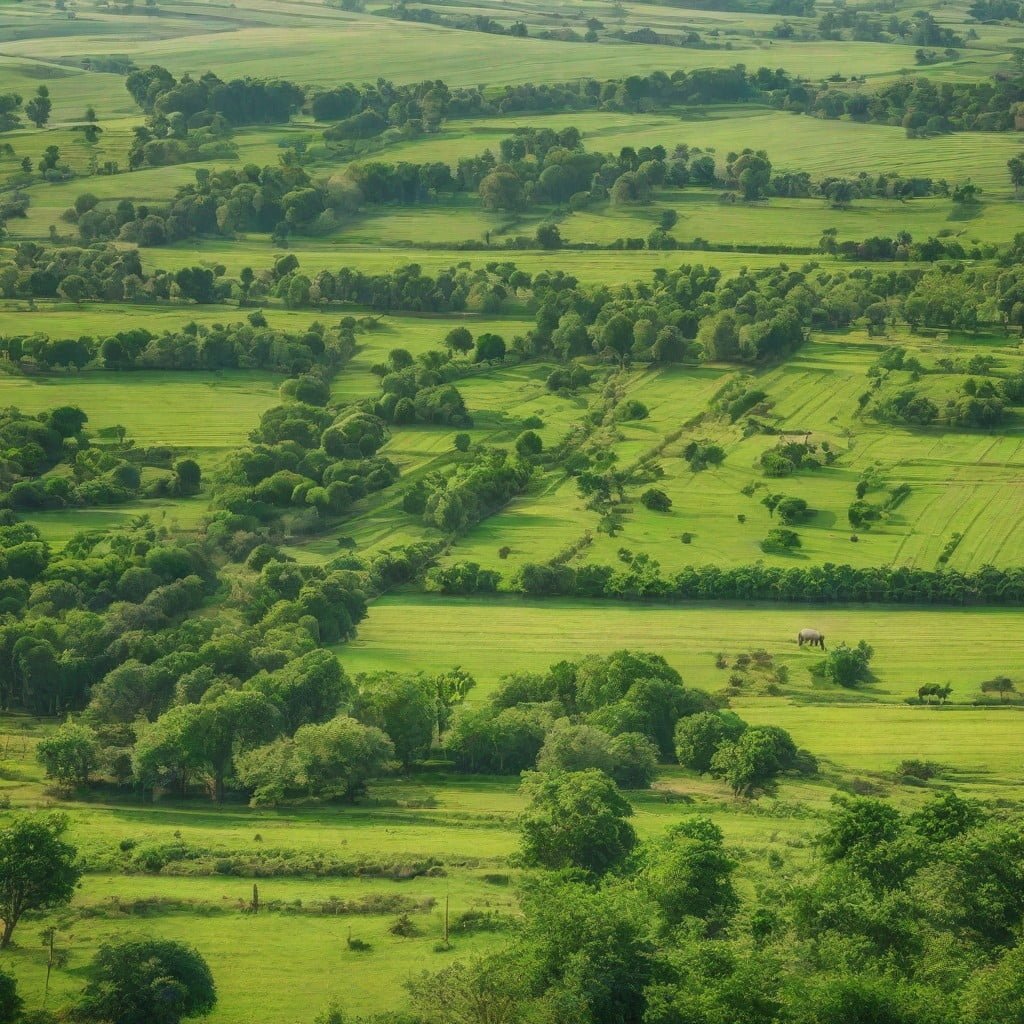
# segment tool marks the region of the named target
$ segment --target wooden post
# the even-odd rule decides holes
[[[259,893],[258,886],[255,882],[253,885],[253,891],[251,907],[254,914],[258,914],[259,910]]]
[[[43,1004],[45,1008],[48,996],[48,991],[53,964],[55,933],[55,928],[51,928],[49,932],[48,953],[47,967],[44,987]]]
[[[446,949],[449,945],[449,896],[446,892],[444,919],[444,945]]]

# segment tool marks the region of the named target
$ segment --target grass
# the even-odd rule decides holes
[[[235,25],[197,20],[185,25],[162,25],[159,35],[126,19],[123,26],[141,29],[136,36],[121,33],[99,17],[78,20],[74,33],[16,40],[6,45],[8,55],[49,61],[111,52],[112,33],[119,49],[140,63],[160,63],[176,73],[202,74],[210,64],[209,54],[217,53],[218,72],[225,77],[282,77],[310,85],[335,84],[339,77],[334,61],[339,51],[346,53],[344,79],[372,80],[383,66],[395,81],[418,81],[435,77],[440,66],[449,85],[472,85],[488,78],[492,84],[559,81],[591,75],[598,62],[604,76],[614,77],[669,68],[728,67],[742,61],[751,67],[784,65],[794,73],[818,78],[868,67],[875,76],[913,68],[913,48],[883,43],[804,42],[753,40],[729,50],[672,50],[656,45],[617,43],[596,46],[529,39],[503,41],[509,59],[495,66],[492,36],[320,10],[311,16],[307,5],[290,5],[289,18],[269,20],[262,11],[235,17]],[[963,61],[968,74],[981,55],[969,54]]]
[[[673,114],[587,111],[547,115],[539,114],[449,122],[440,133],[405,142],[387,150],[388,158],[411,160],[449,160],[452,164],[496,145],[520,126],[547,126],[556,130],[573,125],[581,131],[587,150],[616,153],[621,146],[663,145],[670,151],[679,143],[712,151],[721,162],[727,153],[747,147],[765,150],[777,170],[806,170],[814,177],[886,171],[958,181],[969,176],[987,192],[1008,196],[1011,190],[1005,162],[1021,148],[1012,133],[967,132],[921,139],[907,139],[902,127],[821,119],[759,107],[722,105],[703,108],[685,108]]]
[[[525,250],[455,251],[410,247],[361,246],[310,240],[298,252],[301,267],[307,273],[347,266],[371,275],[389,272],[400,266],[415,264],[428,274],[455,266],[478,268],[494,262],[512,262],[528,273],[561,270],[588,284],[612,284],[649,277],[657,269],[697,263],[720,268],[723,273],[734,274],[744,267],[752,269],[779,265],[780,256],[725,252],[603,251],[549,251]],[[174,270],[184,266],[222,264],[235,276],[245,265],[258,271],[270,267],[281,253],[266,240],[251,238],[238,242],[203,240],[192,245],[142,250],[143,268]],[[847,270],[857,269],[858,263],[837,261],[825,256],[803,257],[788,257],[785,262],[798,267],[809,260]]]
[[[812,341],[782,365],[754,375],[754,385],[766,391],[772,404],[771,422],[776,430],[829,443],[838,456],[836,464],[781,480],[765,479],[758,466],[759,455],[777,442],[772,435],[743,436],[740,429],[714,417],[699,419],[709,400],[735,368],[677,367],[633,371],[628,377],[628,396],[644,402],[651,414],[645,419],[620,425],[614,448],[620,466],[627,466],[671,436],[682,434],[664,449],[658,461],[665,475],[656,483],[674,502],[669,512],[649,512],[636,500],[648,484],[638,484],[629,491],[622,532],[613,537],[598,532],[599,515],[586,509],[573,481],[553,470],[541,484],[457,541],[448,556],[453,560],[472,560],[509,575],[523,562],[547,559],[591,530],[593,541],[576,560],[614,565],[620,547],[651,556],[669,573],[687,565],[742,565],[762,560],[782,566],[829,562],[859,566],[903,564],[934,569],[952,532],[964,534],[947,565],[968,572],[987,564],[1019,565],[1024,553],[1014,510],[1019,504],[1024,448],[1015,428],[997,434],[978,430],[910,429],[860,417],[857,400],[867,385],[866,369],[888,343],[908,344],[929,360],[979,347],[997,353],[1006,373],[1019,365],[1019,358],[1005,338],[981,335],[943,340],[901,335],[877,340],[855,331],[814,335]],[[765,555],[759,544],[776,522],[760,501],[771,492],[804,498],[814,513],[795,527],[803,544],[795,555]],[[884,486],[866,494],[869,501],[884,503],[891,488],[906,482],[910,496],[854,544],[847,515],[859,479],[868,469],[879,473]],[[681,456],[682,448],[691,440],[714,440],[727,450],[722,466],[695,475]],[[508,559],[498,559],[498,548],[511,547]],[[682,533],[692,534],[691,544],[680,543]]]
[[[80,375],[41,378],[0,377],[0,402],[33,413],[67,404],[78,404],[89,416],[89,428],[95,431],[121,424],[138,444],[169,445],[202,450],[229,448],[246,438],[262,411],[277,402],[280,377],[267,373],[240,371],[178,373],[165,371],[142,371],[135,373],[100,371]]]
[[[73,997],[82,987],[85,966],[101,943],[136,935],[166,937],[193,944],[212,965],[220,1002],[209,1019],[215,1024],[239,1024],[256,1019],[277,1020],[310,1019],[336,1000],[351,1014],[399,1008],[406,1002],[401,983],[413,974],[497,948],[506,939],[502,932],[465,933],[457,927],[461,913],[472,910],[514,915],[514,891],[501,881],[511,875],[505,861],[517,844],[513,818],[522,805],[514,780],[427,775],[376,783],[372,801],[362,806],[257,811],[231,804],[219,809],[197,800],[151,804],[100,796],[85,804],[62,803],[72,813],[72,838],[89,857],[110,857],[127,834],[141,844],[174,840],[243,855],[270,848],[356,859],[362,855],[382,863],[434,857],[443,867],[443,875],[398,881],[375,878],[260,878],[257,883],[265,911],[256,916],[241,912],[252,895],[252,879],[228,876],[147,875],[104,872],[87,872],[69,910],[24,922],[3,965],[14,974],[30,1009],[40,1004],[46,970],[42,928],[56,925],[56,946],[69,955],[67,965],[57,968],[50,983],[51,1006]],[[806,814],[773,818],[770,835],[763,830],[763,820],[728,798],[722,785],[669,769],[658,793],[634,794],[637,829],[642,836],[656,835],[682,814],[710,813],[734,843],[742,843],[757,864],[769,848],[784,851],[808,825]],[[47,730],[29,721],[6,719],[0,785],[18,809],[52,802],[32,756],[33,740]],[[324,900],[364,901],[398,897],[423,906],[410,914],[422,934],[404,939],[388,933],[397,913],[317,913]],[[799,782],[786,797],[823,803],[821,789]],[[452,951],[438,953],[447,899],[451,923]],[[371,944],[369,952],[356,954],[346,947],[349,935]]]
[[[715,690],[725,685],[727,673],[715,667],[715,656],[764,648],[789,668],[794,691],[844,701],[848,696],[900,703],[925,682],[951,681],[956,699],[977,698],[979,682],[1001,673],[1013,676],[1024,648],[1015,628],[1020,614],[1010,610],[809,607],[778,605],[697,603],[628,605],[580,600],[460,599],[403,593],[375,601],[355,640],[338,652],[347,671],[437,671],[459,664],[481,681],[481,695],[505,672],[542,670],[556,661],[628,647],[661,653],[690,685]],[[823,631],[830,643],[868,641],[876,650],[872,667],[878,680],[860,694],[851,694],[813,681],[810,672],[821,656],[796,646],[796,633],[807,624]]]

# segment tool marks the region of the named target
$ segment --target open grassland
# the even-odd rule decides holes
[[[1021,365],[1013,339],[987,335],[943,339],[902,335],[880,340],[855,332],[818,335],[786,363],[751,378],[772,403],[770,421],[779,433],[829,443],[837,455],[835,464],[782,479],[764,478],[758,457],[779,439],[773,435],[748,436],[718,416],[700,416],[714,394],[736,371],[722,367],[677,367],[632,372],[626,378],[626,394],[648,406],[648,418],[620,424],[614,449],[620,466],[628,466],[672,436],[658,460],[665,474],[656,484],[673,500],[670,512],[649,511],[637,500],[647,484],[634,487],[624,511],[622,531],[613,537],[598,531],[599,515],[586,509],[573,480],[557,472],[455,543],[449,556],[452,560],[471,560],[509,575],[522,563],[548,559],[590,531],[592,538],[576,561],[615,564],[621,547],[651,556],[669,573],[687,565],[743,565],[762,560],[785,567],[828,562],[861,566],[897,564],[936,568],[952,533],[963,535],[947,562],[950,567],[969,572],[987,564],[1017,566],[1024,557],[1024,546],[1013,510],[1021,506],[1024,441],[1013,427],[997,431],[912,428],[881,423],[858,413],[858,397],[867,387],[866,370],[886,345],[897,342],[915,347],[927,361],[970,350],[995,352],[1006,373]],[[795,554],[765,554],[759,544],[776,522],[761,500],[772,492],[805,499],[813,513],[795,526],[802,544]],[[879,474],[884,486],[868,493],[868,500],[884,500],[885,489],[906,483],[911,493],[886,519],[867,530],[853,531],[846,515],[860,478],[867,470]],[[680,454],[690,440],[711,440],[728,452],[722,466],[695,474]],[[512,549],[503,560],[497,554],[503,546]]]
[[[640,207],[622,207],[603,202],[578,213],[539,206],[520,216],[484,210],[476,197],[463,196],[433,205],[383,207],[359,217],[329,236],[341,244],[402,246],[456,244],[467,241],[497,243],[514,236],[532,237],[540,223],[554,220],[566,242],[608,245],[622,238],[648,238],[667,209],[679,216],[671,235],[685,245],[699,239],[713,244],[750,245],[752,239],[767,239],[766,245],[817,248],[824,231],[835,229],[840,240],[857,240],[905,231],[921,242],[928,237],[954,237],[967,247],[976,243],[1001,243],[1024,227],[1024,204],[1005,199],[961,205],[942,197],[902,202],[898,200],[859,200],[840,210],[817,198],[793,199],[777,198],[750,204],[736,201],[731,193],[701,189],[659,191],[654,202]],[[712,262],[718,254],[693,253],[695,258]]]
[[[252,894],[252,878],[190,873],[187,861],[160,874],[106,870],[88,871],[70,909],[23,924],[17,947],[4,959],[31,1006],[41,1001],[47,954],[38,934],[45,926],[57,926],[57,944],[69,959],[51,978],[50,999],[74,996],[80,987],[83,969],[102,942],[135,934],[186,940],[213,964],[221,1000],[210,1019],[215,1024],[241,1024],[254,1020],[308,1020],[336,1000],[351,1012],[378,1011],[403,1005],[402,981],[415,973],[493,949],[505,940],[504,930],[468,932],[459,924],[466,911],[490,913],[507,922],[516,913],[506,860],[516,847],[514,818],[522,806],[515,780],[428,775],[377,783],[373,800],[361,806],[261,811],[230,805],[218,809],[200,801],[142,804],[125,797],[99,797],[89,804],[64,804],[72,813],[72,838],[92,863],[111,863],[128,835],[138,844],[126,852],[181,842],[231,860],[273,851],[315,859],[319,856],[386,867],[434,861],[433,877],[267,877],[256,879],[263,911],[255,916],[245,912]],[[745,885],[753,881],[767,851],[796,848],[828,795],[823,787],[798,781],[786,786],[787,813],[775,815],[768,831],[760,814],[728,797],[721,784],[668,768],[656,792],[631,794],[636,806],[635,826],[642,837],[657,834],[686,814],[710,813],[745,857]],[[53,804],[33,757],[34,742],[46,731],[24,720],[4,720],[0,744],[0,790],[17,809]],[[389,933],[401,903],[407,904],[419,935],[407,939]],[[435,950],[444,934],[445,900],[448,904],[452,950]],[[362,954],[347,949],[349,936],[371,944]]]
[[[454,164],[489,147],[494,148],[517,127],[530,126],[558,129],[574,125],[582,132],[585,146],[590,151],[617,152],[623,146],[663,145],[670,151],[679,143],[712,151],[722,163],[727,153],[747,147],[766,150],[776,169],[809,171],[813,177],[892,171],[957,181],[969,177],[986,190],[1007,196],[1011,191],[1005,162],[1021,148],[1013,133],[967,132],[921,139],[907,139],[902,127],[822,119],[759,107],[722,105],[702,108],[681,108],[678,114],[590,111],[449,122],[440,133],[402,143],[386,151],[388,158],[414,160],[448,160]]]
[[[980,682],[1001,673],[1015,675],[1024,651],[1017,612],[993,609],[809,608],[780,605],[663,604],[645,603],[625,605],[577,600],[457,599],[408,594],[387,597],[375,602],[355,641],[339,650],[347,671],[418,670],[436,671],[460,664],[485,684],[473,696],[478,697],[505,672],[538,671],[559,660],[578,656],[582,652],[605,653],[626,647],[659,651],[691,685],[714,690],[725,686],[728,673],[715,667],[716,656],[764,648],[790,670],[790,688],[799,693],[830,698],[902,702],[924,683],[949,680],[954,686],[954,699],[975,699]],[[822,630],[830,643],[868,641],[875,649],[875,683],[857,695],[815,682],[810,671],[820,659],[820,653],[796,647],[796,633],[807,624]]]
[[[144,329],[154,333],[181,328],[192,322],[200,324],[231,323],[242,321],[250,311],[240,308],[221,305],[202,305],[84,302],[79,304],[57,301],[35,301],[33,308],[23,301],[0,301],[0,334],[13,335],[45,334],[56,339],[83,336],[103,337],[125,330]],[[292,331],[303,330],[318,318],[316,311],[276,308],[264,312],[271,327]],[[125,383],[130,383],[135,375],[129,374]]]
[[[277,402],[280,378],[268,373],[239,371],[178,373],[145,371],[129,374],[99,371],[78,376],[36,378],[0,377],[0,403],[32,413],[68,404],[77,404],[89,415],[89,428],[97,432],[121,424],[139,444],[177,446],[192,449],[221,449],[231,447],[246,438],[262,411]]]
[[[47,511],[36,511],[25,513],[23,518],[37,528],[45,541],[55,548],[61,548],[75,535],[84,532],[108,532],[127,528],[141,516],[147,516],[154,525],[176,531],[194,531],[210,510],[205,494],[190,498],[170,499],[140,499],[115,506],[83,509],[76,508]]]
[[[174,23],[174,17],[157,21],[141,16],[106,16],[90,12],[74,21],[73,31],[11,40],[4,48],[9,56],[49,61],[102,55],[115,49],[142,64],[159,63],[178,73],[200,74],[209,68],[211,54],[216,52],[219,73],[227,77],[282,77],[306,84],[333,84],[340,80],[373,80],[384,67],[394,81],[404,82],[435,78],[443,66],[445,81],[452,85],[552,82],[593,75],[596,65],[606,78],[676,68],[781,65],[795,73],[816,78],[868,69],[874,77],[914,68],[913,48],[895,44],[750,39],[727,50],[695,50],[634,43],[585,44],[529,39],[503,39],[506,60],[494,62],[494,39],[487,34],[343,13],[318,6],[312,20],[302,5],[289,5],[288,15],[249,11],[246,16],[221,20],[209,17]],[[990,52],[967,53],[959,62],[966,73],[984,74],[979,68],[993,60]]]
[[[1014,796],[1024,782],[1024,769],[1020,756],[1020,737],[1024,721],[1024,711],[1019,708],[992,709],[930,708],[884,705],[853,705],[741,699],[734,702],[735,711],[752,723],[778,725],[788,730],[796,741],[844,772],[894,773],[903,759],[916,758],[936,763],[948,769],[947,777],[965,792],[987,799]]]

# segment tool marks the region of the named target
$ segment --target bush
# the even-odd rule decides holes
[[[801,540],[795,531],[784,528],[773,528],[761,543],[762,550],[767,553],[785,553],[801,547]]]
[[[870,661],[873,655],[873,648],[862,640],[853,648],[842,642],[830,651],[822,664],[822,674],[830,681],[845,688],[853,688],[871,681]]]
[[[622,422],[641,420],[648,417],[649,411],[646,405],[638,400],[630,399],[619,404],[615,410],[614,417],[617,421]]]
[[[662,490],[654,488],[650,488],[641,495],[641,503],[647,508],[654,511],[668,512],[672,506],[672,502],[668,495]]]

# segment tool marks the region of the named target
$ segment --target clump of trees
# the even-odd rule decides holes
[[[730,711],[704,711],[682,719],[677,724],[674,739],[679,763],[698,772],[711,774],[727,783],[736,796],[750,796],[758,790],[770,787],[778,775],[787,772],[814,774],[818,768],[814,757],[806,751],[798,749],[786,730],[772,726],[749,726],[738,716]]]
[[[529,779],[524,785],[530,802],[522,817],[522,856],[535,867],[520,886],[522,921],[501,952],[418,977],[409,985],[415,1024],[450,1016],[452,1007],[489,1007],[508,1019],[563,1015],[568,1005],[581,1020],[676,1021],[695,1015],[718,1020],[771,1019],[790,1024],[848,1019],[980,1022],[1004,1018],[1019,1007],[1021,957],[1014,928],[1020,916],[1018,855],[1021,844],[1018,824],[996,820],[978,804],[945,793],[906,815],[880,799],[840,797],[827,814],[819,841],[801,861],[798,877],[749,896],[737,885],[737,859],[716,824],[692,815],[656,839],[640,842],[631,823],[631,808],[600,774],[587,772]],[[929,953],[943,950],[947,970],[939,978],[926,969]]]
[[[462,771],[506,774],[531,770],[558,776],[596,770],[626,788],[644,788],[652,782],[656,764],[676,761],[684,723],[718,716],[716,703],[705,693],[685,687],[678,674],[657,655],[625,650],[603,657],[592,656],[573,663],[554,664],[545,674],[515,674],[503,677],[498,688],[483,705],[461,708],[455,715],[449,732],[443,738],[444,747]],[[775,771],[790,769],[796,763],[782,753]],[[557,789],[557,784],[537,781],[538,786]],[[752,793],[755,783],[753,779],[743,790]]]

